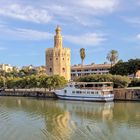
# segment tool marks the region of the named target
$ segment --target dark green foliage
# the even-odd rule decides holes
[[[129,62],[124,62],[120,61],[111,68],[110,72],[111,74],[122,75],[129,75],[133,74],[135,78],[136,71],[137,72],[139,69],[140,71],[140,59],[131,59],[129,60],[127,61]]]
[[[128,61],[128,66],[129,74],[134,74],[134,77],[136,73],[139,69],[140,71],[140,59],[131,59],[129,60]]]
[[[129,85],[131,87],[140,87],[140,79],[134,78],[136,79],[133,79]]]
[[[4,80],[2,76],[0,76],[0,77],[0,88],[4,86],[4,82],[3,84]]]
[[[125,76],[116,75],[106,74],[101,74],[103,75],[99,74],[94,74],[96,75],[91,75],[78,78],[76,81],[83,82],[113,82],[114,83],[114,87],[116,88],[120,88],[127,87],[130,82],[131,82],[129,78]]]

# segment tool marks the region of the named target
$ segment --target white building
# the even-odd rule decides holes
[[[75,65],[71,67],[71,78],[72,80],[76,78],[77,77],[88,75],[95,74],[108,74],[111,67],[111,64],[93,64],[91,65],[82,65],[84,66],[80,65]]]
[[[0,70],[3,71],[8,72],[12,72],[13,70],[13,66],[12,66],[9,64],[0,64]]]

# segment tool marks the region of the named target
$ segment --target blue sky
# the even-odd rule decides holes
[[[0,63],[6,63],[18,66],[29,65],[31,64],[37,66],[41,65],[45,65],[45,49],[53,46],[53,37],[55,33],[55,29],[57,25],[60,25],[62,29],[63,41],[63,46],[71,48],[71,61],[72,65],[81,63],[79,52],[80,48],[84,47],[86,49],[86,53],[85,64],[96,63],[103,63],[108,60],[106,60],[106,54],[112,49],[116,49],[119,53],[119,58],[125,60],[132,58],[140,58],[140,0],[73,0],[69,1],[65,0],[0,0]]]

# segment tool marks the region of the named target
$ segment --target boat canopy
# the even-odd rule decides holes
[[[77,85],[81,84],[83,85],[84,84],[113,84],[113,82],[71,82],[68,84],[77,84],[75,85],[79,84]]]

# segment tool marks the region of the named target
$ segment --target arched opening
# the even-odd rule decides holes
[[[50,68],[49,71],[52,72],[52,68]]]

